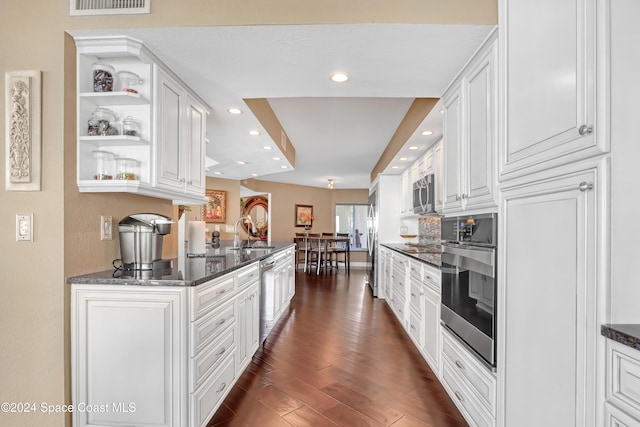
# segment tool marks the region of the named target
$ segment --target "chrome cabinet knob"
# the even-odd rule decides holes
[[[584,136],[591,134],[593,131],[593,126],[585,125],[581,125],[578,130],[579,134],[579,135]]]
[[[588,183],[585,181],[581,181],[578,187],[580,191],[585,192],[594,188],[592,183]]]

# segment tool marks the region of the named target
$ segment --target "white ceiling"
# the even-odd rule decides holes
[[[230,179],[246,179],[257,173],[257,179],[323,187],[329,178],[335,179],[335,188],[369,188],[371,172],[411,104],[415,98],[438,98],[489,33],[494,26],[478,25],[357,24],[344,25],[227,26],[68,31],[72,36],[109,35],[127,35],[143,41],[149,48],[207,102],[212,109],[208,122],[207,156],[216,161],[207,174]],[[248,98],[267,98],[296,151],[295,171],[286,160],[272,160],[276,156],[284,158],[278,151],[279,141],[273,142],[242,100]],[[390,173],[400,172],[441,135],[441,115],[435,110],[416,131],[388,169]],[[335,70],[347,73],[351,80],[339,85],[328,78]],[[245,113],[234,117],[225,111],[230,107],[240,107]],[[435,134],[425,138],[418,133],[429,126]],[[412,144],[419,145],[419,150],[409,152],[405,148]],[[260,136],[249,136],[248,130],[259,130]],[[404,155],[410,159],[401,163],[397,159]],[[235,164],[240,160],[247,161],[246,165]],[[272,150],[264,150],[262,146],[271,146]],[[392,165],[400,165],[398,169],[390,169]],[[288,172],[280,168],[289,165]]]

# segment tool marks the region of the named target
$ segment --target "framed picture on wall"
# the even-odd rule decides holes
[[[226,204],[227,198],[226,191],[216,190],[211,190],[207,189],[205,193],[208,200],[206,204],[203,206],[202,217],[205,222],[210,223],[226,223]]]
[[[295,227],[313,227],[313,221],[314,217],[313,212],[313,205],[301,205],[295,204]]]

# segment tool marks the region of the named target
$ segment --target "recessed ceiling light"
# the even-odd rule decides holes
[[[248,133],[252,136],[256,136],[260,135],[260,132],[256,130],[250,130]]]
[[[236,163],[240,165],[244,165],[248,163],[244,161],[236,161]]]
[[[282,165],[281,167],[282,169],[286,169],[289,167],[285,165]]]
[[[251,176],[257,177],[258,175],[259,174],[253,173],[252,172]]]
[[[330,77],[332,81],[340,83],[345,82],[350,79],[349,78],[347,74],[338,72],[339,73],[332,73]]]
[[[213,173],[216,175],[222,175],[222,172],[216,171]]]
[[[444,114],[444,109],[441,109],[439,112],[442,114]]]
[[[282,159],[279,157],[273,157],[273,160],[278,161]]]
[[[432,135],[434,133],[431,131],[426,130],[428,131],[423,131],[421,134],[421,135],[426,136]]]
[[[419,148],[416,146],[412,146],[408,147],[408,149],[414,151],[412,150],[416,150]]]
[[[401,161],[406,161],[409,159],[406,157],[402,157],[398,159]]]
[[[227,110],[230,114],[237,115],[242,114],[242,110],[241,110],[238,108],[230,108]]]
[[[270,150],[273,148],[270,146],[263,146],[262,149],[265,150]]]
[[[398,166],[392,166],[392,169],[397,169],[400,167]]]

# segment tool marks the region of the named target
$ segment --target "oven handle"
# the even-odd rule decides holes
[[[467,258],[476,260],[488,265],[494,265],[495,257],[495,248],[455,244],[451,244],[444,242],[442,244],[442,255],[447,254],[456,255]]]

